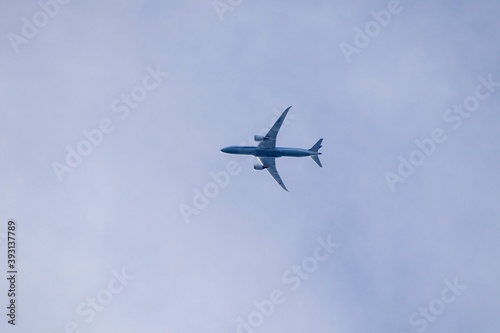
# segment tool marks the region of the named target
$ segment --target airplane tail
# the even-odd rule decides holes
[[[318,155],[312,155],[311,158],[321,167],[322,167],[321,160],[320,162],[319,155],[322,154],[317,151],[323,146],[321,144],[323,140],[323,138],[320,138],[313,147],[308,150],[315,152],[318,152],[318,153]]]

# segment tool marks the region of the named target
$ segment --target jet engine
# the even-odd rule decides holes
[[[262,170],[266,168],[264,165],[260,164],[254,164],[254,170]]]
[[[254,137],[254,141],[258,141],[256,142],[262,141],[266,138],[265,137],[260,135],[255,135]]]

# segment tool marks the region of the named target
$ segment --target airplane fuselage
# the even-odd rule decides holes
[[[258,157],[272,157],[276,158],[283,157],[301,157],[317,155],[322,153],[312,151],[307,149],[281,147],[277,147],[273,149],[259,149],[254,146],[230,146],[225,148],[221,149],[222,152],[230,154],[248,155],[252,155]]]
[[[221,152],[229,154],[246,155],[250,155],[254,156],[259,160],[260,164],[254,164],[254,170],[267,170],[270,174],[285,191],[288,191],[280,176],[276,167],[276,158],[283,157],[304,157],[308,156],[312,158],[315,163],[320,167],[323,167],[319,158],[321,145],[324,138],[319,139],[310,149],[294,148],[280,147],[276,147],[276,141],[277,135],[281,127],[288,112],[291,107],[287,107],[273,125],[268,131],[266,135],[255,135],[254,140],[260,143],[256,146],[229,146],[221,149]]]

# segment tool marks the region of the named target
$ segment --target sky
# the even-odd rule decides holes
[[[500,65],[500,2],[493,0],[465,1],[395,0],[385,1],[248,1],[244,0],[128,1],[24,0],[0,2],[0,152],[3,161],[0,165],[0,289],[1,332],[160,332],[197,333],[336,332],[343,333],[497,332],[500,326],[499,201],[500,175]],[[309,158],[279,158],[276,165],[290,193],[283,190],[266,171],[253,171],[254,158],[222,154],[219,149],[231,145],[253,145],[253,135],[265,133],[287,106],[292,106],[278,137],[278,146],[309,148],[322,137],[322,169]],[[15,274],[8,273],[8,226],[14,234]]]

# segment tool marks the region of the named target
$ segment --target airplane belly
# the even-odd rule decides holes
[[[282,148],[280,152],[280,156],[296,157],[300,157],[309,156],[310,154],[309,152],[302,149],[286,148]]]
[[[258,157],[279,157],[283,156],[282,153],[276,150],[259,149],[258,151],[257,149],[255,156]]]

